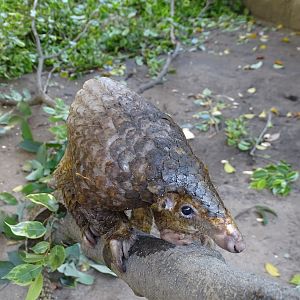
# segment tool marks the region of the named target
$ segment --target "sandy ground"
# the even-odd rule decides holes
[[[234,98],[238,108],[228,108],[222,111],[225,118],[234,117],[246,113],[258,114],[273,107],[278,108],[279,116],[273,115],[273,127],[267,132],[274,133],[280,132],[280,139],[273,143],[271,148],[259,153],[270,155],[272,160],[285,160],[293,165],[295,169],[300,170],[300,120],[285,117],[287,113],[300,111],[300,37],[289,31],[283,30],[266,32],[269,41],[263,43],[258,38],[250,39],[248,43],[237,44],[238,32],[224,32],[217,30],[212,32],[206,46],[206,51],[183,51],[173,64],[176,74],[169,74],[166,82],[145,92],[144,96],[174,118],[180,125],[189,123],[194,124],[198,122],[193,116],[200,108],[194,104],[190,95],[202,92],[204,88],[209,88],[213,93]],[[257,204],[269,206],[279,214],[277,218],[270,216],[268,225],[264,226],[257,221],[257,217],[252,211],[244,214],[236,220],[247,242],[247,248],[242,254],[230,254],[220,249],[228,263],[246,271],[266,276],[264,265],[267,261],[277,266],[282,276],[274,279],[286,283],[293,274],[300,272],[300,229],[299,181],[295,184],[291,195],[283,198],[274,196],[268,191],[249,190],[249,176],[241,173],[254,167],[262,166],[270,161],[260,158],[251,159],[248,155],[226,145],[224,131],[221,125],[220,131],[212,135],[213,131],[204,134],[192,127],[191,131],[197,136],[190,142],[194,152],[208,165],[211,176],[227,206],[232,212],[234,216]],[[20,139],[18,130],[13,130],[0,139],[0,191],[8,191],[25,182],[24,175],[20,169],[23,162],[32,156],[17,148]],[[98,274],[94,286],[80,286],[76,289],[64,289],[55,292],[57,299],[110,299],[140,299],[121,280]],[[54,80],[58,84],[50,88],[50,94],[62,97],[70,102],[85,80],[98,74],[94,73],[75,81],[66,81],[54,76]],[[30,120],[37,140],[45,140],[51,136],[47,131],[47,119],[40,107],[34,107],[34,115]],[[13,285],[0,290],[0,299],[14,300],[24,298],[24,289]],[[142,82],[146,82],[145,71],[142,67],[127,82],[130,87],[135,88]],[[14,87],[19,90],[24,86],[31,88],[35,78],[30,75],[14,82]],[[250,122],[253,133],[258,136],[267,120],[256,118]],[[221,163],[223,159],[228,159],[237,171],[233,174],[226,174]],[[259,70],[244,70],[243,66],[258,62],[257,58],[263,58],[264,65]],[[0,238],[0,258],[4,260],[7,247],[5,238]],[[274,60],[281,60],[284,64],[284,69],[273,69]],[[261,44],[267,44],[267,50],[252,51]],[[253,94],[246,93],[249,87],[255,87],[257,91]],[[290,43],[281,42],[282,37],[289,37]],[[131,70],[136,67],[129,62],[127,69]],[[258,34],[264,27],[257,27],[254,31]],[[291,95],[296,96],[296,100],[292,101],[287,98]],[[229,100],[225,100],[229,104],[233,103]]]

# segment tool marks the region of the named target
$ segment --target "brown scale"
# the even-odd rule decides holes
[[[74,217],[84,234],[86,241],[92,245],[96,244],[97,237],[104,235],[110,246],[114,264],[119,271],[126,271],[123,258],[128,256],[128,251],[135,240],[135,236],[132,225],[149,233],[152,223],[152,214],[162,239],[177,244],[189,244],[194,240],[207,241],[207,236],[213,239],[219,246],[232,252],[241,252],[245,247],[242,237],[230,214],[225,207],[211,181],[204,165],[194,154],[179,126],[167,115],[135,93],[124,86],[108,78],[89,79],[77,94],[71,106],[67,123],[68,129],[68,144],[66,152],[54,175],[57,188],[61,190],[67,207]],[[131,222],[123,211],[133,210]]]

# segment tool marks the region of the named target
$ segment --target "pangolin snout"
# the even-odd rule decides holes
[[[233,226],[232,224],[228,224],[223,232],[219,233],[216,234],[213,238],[217,245],[226,250],[233,253],[239,253],[243,251],[246,247],[246,245],[242,236],[240,232],[237,227]]]

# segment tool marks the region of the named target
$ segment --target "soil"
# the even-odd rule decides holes
[[[269,262],[278,267],[281,276],[273,279],[286,284],[293,274],[300,273],[300,229],[299,180],[294,184],[291,194],[286,197],[275,197],[267,190],[259,191],[249,189],[249,175],[244,175],[243,171],[262,166],[273,161],[286,160],[295,170],[300,170],[300,120],[296,118],[287,118],[287,112],[300,112],[300,37],[290,31],[284,30],[275,31],[258,25],[254,30],[259,35],[245,43],[236,43],[241,31],[225,32],[218,30],[212,31],[206,45],[206,51],[192,51],[188,49],[182,52],[172,65],[176,70],[176,74],[168,74],[166,82],[162,85],[158,85],[145,92],[144,96],[164,111],[168,113],[180,124],[195,124],[199,121],[192,116],[201,109],[194,104],[192,96],[202,92],[204,88],[208,88],[216,95],[222,95],[225,102],[231,106],[222,111],[224,118],[236,117],[246,113],[260,114],[274,106],[280,114],[272,114],[272,128],[268,129],[268,133],[280,133],[280,138],[272,143],[271,147],[263,151],[255,151],[261,155],[269,155],[270,159],[257,157],[252,158],[247,154],[226,145],[226,138],[222,124],[217,132],[212,130],[204,134],[193,127],[191,131],[196,135],[190,142],[195,153],[208,165],[211,176],[227,206],[234,216],[239,215],[237,222],[247,242],[247,248],[242,254],[231,254],[220,249],[228,263],[248,272],[252,272],[264,276],[271,276],[265,273],[264,264]],[[0,139],[0,191],[8,191],[26,181],[20,167],[31,155],[19,149],[17,145],[20,140],[19,129],[14,129]],[[83,286],[73,289],[65,289],[54,291],[58,300],[67,299],[123,299],[128,300],[138,299],[122,280],[93,272],[97,279],[93,286]],[[75,81],[70,81],[54,76],[49,92],[53,96],[58,96],[70,103],[85,80],[100,74],[93,72]],[[47,140],[52,136],[48,131],[47,117],[40,106],[33,107],[34,114],[30,119],[36,140]],[[136,68],[134,62],[128,61],[127,71],[134,74],[126,82],[133,90],[140,84],[149,80],[143,67]],[[265,226],[259,222],[253,210],[246,210],[256,205],[265,205],[273,209],[278,216],[269,215],[269,223]],[[9,300],[24,299],[25,289],[10,285],[0,290],[0,298]],[[33,91],[34,75],[28,75],[11,83],[18,90],[27,87]],[[256,117],[249,122],[253,135],[258,136],[266,124],[266,120]],[[221,160],[227,159],[236,169],[236,173],[225,174]],[[0,236],[0,258],[5,260],[5,253],[10,247],[4,238]],[[259,58],[264,62],[263,66],[256,70],[244,70],[242,66],[257,63]],[[259,33],[264,30],[269,37],[268,42],[260,42]],[[273,64],[275,60],[282,60],[284,69],[274,69]],[[268,49],[254,51],[254,47],[266,43]],[[251,87],[256,87],[256,92],[251,94],[246,91]],[[232,107],[233,102],[224,96],[234,98],[236,108]],[[289,37],[289,43],[282,42],[282,37]]]

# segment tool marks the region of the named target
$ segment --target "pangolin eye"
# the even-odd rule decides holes
[[[191,207],[186,205],[187,206],[183,206],[181,209],[181,211],[184,216],[190,216],[194,211]]]

